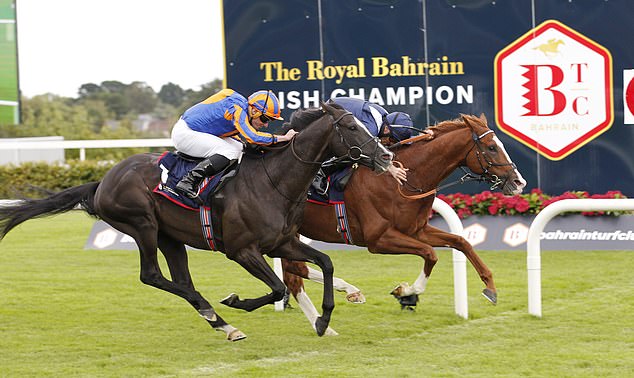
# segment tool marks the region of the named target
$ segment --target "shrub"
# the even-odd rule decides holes
[[[34,163],[25,163],[18,165],[0,165],[0,198],[44,197],[45,193],[41,189],[52,191],[58,191],[93,181],[99,181],[114,164],[113,162],[105,162],[70,160],[65,163],[56,164],[52,165],[44,162]]]
[[[558,196],[550,196],[544,193],[539,189],[533,189],[530,193],[511,196],[506,196],[499,192],[495,192],[485,191],[481,193],[473,195],[458,193],[444,195],[440,193],[437,197],[451,206],[461,219],[467,218],[472,215],[491,215],[495,216],[504,215],[534,215],[540,212],[545,207],[554,202],[565,199],[586,198],[602,198],[609,199],[628,198],[619,191],[610,191],[604,194],[597,194],[589,195],[589,193],[584,191],[568,191]],[[615,216],[631,212],[623,211],[598,211],[594,212],[582,212],[583,215],[590,216],[610,215]]]

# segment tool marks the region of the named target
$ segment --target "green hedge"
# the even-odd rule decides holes
[[[57,191],[93,181],[100,181],[107,171],[113,166],[115,162],[105,162],[72,160],[62,164],[53,165],[45,162],[37,163],[24,163],[20,165],[6,165],[0,166],[0,198],[9,199],[27,197],[41,197],[45,194],[39,188],[53,191]]]

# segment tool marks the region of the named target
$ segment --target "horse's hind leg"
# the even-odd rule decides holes
[[[345,291],[347,295],[346,296],[346,300],[351,303],[362,304],[366,302],[365,298],[363,294],[360,289],[340,278],[333,276],[333,288],[338,291]],[[324,276],[321,272],[308,266],[308,279],[323,284],[324,282]]]
[[[424,267],[412,286],[402,283],[393,290],[391,294],[398,298],[403,306],[414,306],[418,299],[417,296],[425,291],[427,283],[438,258],[432,246],[422,241],[404,234],[397,230],[389,227],[378,239],[368,243],[368,248],[371,253],[390,254],[409,254],[419,256],[424,259]],[[405,303],[412,301],[414,303]]]
[[[305,262],[295,261],[290,261],[286,259],[282,259],[282,263],[284,274],[284,281],[289,289],[296,299],[299,291],[299,286],[303,287],[303,283],[301,282],[297,285],[292,282],[288,274],[286,273],[323,284],[323,273],[308,266]],[[366,302],[365,298],[360,289],[340,278],[333,276],[333,288],[337,291],[346,292],[346,300],[351,303],[362,304]],[[298,285],[298,289],[294,288]]]
[[[176,284],[189,289],[194,293],[193,301],[185,298],[214,329],[225,332],[229,341],[236,341],[246,338],[246,335],[236,328],[228,324],[218,315],[210,304],[199,292],[195,290],[188,265],[188,256],[184,244],[169,237],[163,233],[159,233],[158,240],[158,245],[166,260],[172,280]]]

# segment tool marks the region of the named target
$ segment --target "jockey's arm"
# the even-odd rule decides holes
[[[410,169],[398,167],[392,163],[388,168],[387,170],[398,183],[399,185],[403,185],[404,184],[402,183],[407,181],[407,171]]]
[[[273,133],[261,132],[257,130],[250,124],[245,111],[235,104],[234,109],[233,122],[234,126],[239,133],[241,139],[249,144],[264,145],[270,145],[276,143],[276,137]]]
[[[286,134],[282,135],[276,135],[276,142],[282,142],[291,140],[298,132],[292,129],[289,129]]]

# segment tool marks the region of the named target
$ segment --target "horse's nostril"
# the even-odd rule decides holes
[[[392,159],[393,155],[391,154],[384,154],[380,157],[385,161],[390,161]]]

